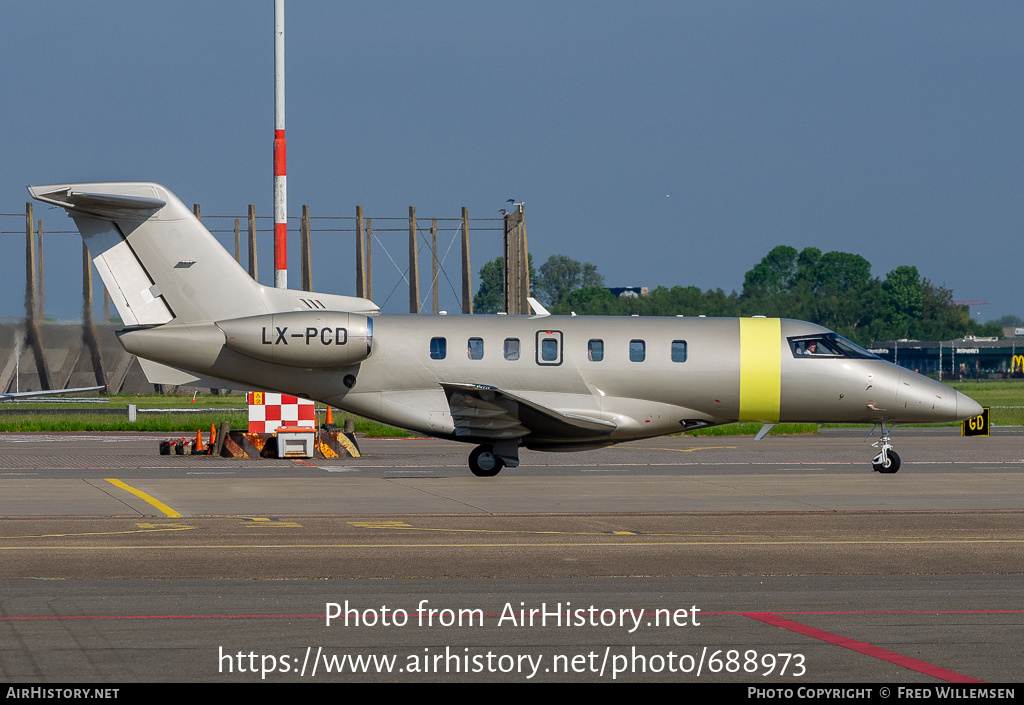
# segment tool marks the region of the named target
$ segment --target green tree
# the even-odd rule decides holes
[[[541,267],[532,289],[537,298],[546,306],[555,306],[564,301],[572,291],[585,287],[604,287],[603,277],[598,273],[596,266],[590,263],[582,263],[564,255],[557,254],[549,257]]]
[[[674,286],[670,289],[662,286],[655,289],[646,297],[642,300],[646,305],[643,313],[647,315],[666,316],[673,316],[677,315],[692,316],[707,315],[707,307],[705,294],[698,287],[692,286],[686,287]]]
[[[504,262],[503,257],[498,257],[483,265],[479,271],[480,284],[473,300],[473,313],[492,314],[502,311],[504,307]]]
[[[753,268],[746,273],[743,288],[743,295],[751,298],[788,292],[795,282],[798,265],[798,253],[795,248],[788,246],[777,246],[772,250]]]
[[[1024,326],[1024,319],[1016,315],[1006,315],[997,319],[991,320],[986,323],[986,325],[1001,327],[1010,327],[1008,326],[1020,327]]]
[[[923,283],[922,321],[914,337],[930,340],[948,340],[962,337],[966,335],[999,336],[1003,333],[1001,325],[983,324],[972,319],[968,306],[954,304],[952,290],[935,285],[926,278]]]
[[[567,295],[565,299],[554,307],[551,312],[562,315],[573,313],[584,315],[627,315],[622,304],[622,300],[616,297],[605,288],[599,287],[584,287],[573,290]]]
[[[953,304],[952,291],[922,278],[915,266],[901,266],[888,273],[884,281],[872,276],[870,263],[860,255],[836,251],[824,253],[811,246],[800,251],[788,246],[777,246],[746,274],[742,295],[725,293],[721,288],[704,291],[692,286],[657,287],[646,297],[615,297],[605,289],[595,266],[581,263],[563,255],[554,255],[545,262],[538,277],[530,268],[535,293],[554,313],[588,315],[638,315],[727,317],[761,315],[801,319],[823,325],[864,346],[870,345],[872,341],[905,338],[948,340],[966,335],[1001,335],[1000,321],[984,325],[972,320],[966,307]],[[498,258],[480,269],[481,285],[475,300],[476,310],[487,313],[502,310],[502,259]],[[1022,319],[1013,317],[1008,325],[1014,325]]]
[[[912,337],[915,330],[921,322],[925,295],[924,286],[916,267],[901,265],[886,275],[886,280],[882,283],[880,303],[882,307],[880,318],[886,332],[886,338],[899,339]]]
[[[818,248],[808,247],[799,252],[790,246],[777,246],[746,274],[742,296],[739,301],[738,315],[765,315],[807,320],[830,328],[861,343],[870,343],[870,336],[866,328],[880,282],[870,276],[870,263],[859,255],[841,252],[822,253]]]
[[[797,261],[797,279],[805,277],[807,273],[812,272],[817,268],[822,259],[822,253],[818,248],[808,247],[803,249],[799,255]]]
[[[848,337],[859,337],[855,333],[867,316],[869,302],[873,300],[872,292],[877,284],[870,275],[870,263],[860,255],[835,251],[820,255],[811,267],[801,277],[808,284],[810,295],[803,308],[806,317],[819,324],[830,328]]]
[[[473,300],[473,313],[492,314],[504,311],[504,258],[500,256],[482,265],[478,274],[480,282],[477,292]],[[532,254],[528,254],[529,278],[531,282],[535,280],[536,274],[533,265]]]

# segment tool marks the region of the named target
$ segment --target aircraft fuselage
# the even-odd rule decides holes
[[[478,435],[457,430],[443,384],[473,384],[496,388],[562,413],[610,422],[615,428],[600,439],[524,437],[525,446],[551,448],[602,445],[735,421],[889,423],[954,421],[975,414],[977,404],[949,387],[869,355],[855,356],[834,350],[827,354],[798,355],[793,342],[831,334],[826,328],[794,320],[759,318],[737,319],[628,317],[373,315],[370,336],[347,335],[340,325],[267,325],[266,320],[243,324],[190,324],[188,346],[162,344],[185,334],[172,325],[125,331],[120,339],[129,351],[163,363],[251,387],[271,389],[311,398],[386,423],[435,436],[475,441]],[[288,364],[261,359],[228,348],[222,327],[268,350],[288,348]],[[348,347],[369,346],[369,355],[355,364],[323,367],[324,350],[339,349],[342,338]]]

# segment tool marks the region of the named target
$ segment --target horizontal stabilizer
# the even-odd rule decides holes
[[[114,219],[133,216],[140,219],[144,219],[166,205],[166,201],[152,196],[100,193],[75,191],[70,184],[57,186],[28,186],[32,198],[67,209],[71,212],[86,214],[105,219]],[[149,193],[154,193],[150,187]]]
[[[530,401],[490,385],[454,383],[442,383],[454,423],[456,436],[485,440],[513,439],[528,436],[535,440],[565,441],[600,440],[610,435],[618,427],[612,422],[585,416],[565,413]]]
[[[155,384],[203,388],[242,389],[261,391],[250,384],[244,384],[207,376],[198,375],[144,358],[138,357],[138,361],[149,382]]]

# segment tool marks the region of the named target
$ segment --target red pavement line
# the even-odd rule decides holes
[[[1024,614],[1024,610],[851,610],[849,611],[781,611],[770,613],[776,615],[882,615],[886,614],[901,615],[938,615],[943,614],[958,615],[981,614]],[[733,613],[747,615],[746,612]],[[708,612],[704,614],[717,614]]]
[[[846,648],[946,681],[956,683],[981,683],[986,681],[977,679],[862,642],[805,625],[767,613],[742,613],[747,617]]]

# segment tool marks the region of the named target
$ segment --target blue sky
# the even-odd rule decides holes
[[[290,216],[308,203],[314,215],[353,215],[357,204],[373,217],[404,217],[412,204],[423,217],[495,217],[508,198],[525,200],[530,249],[537,264],[556,252],[596,264],[608,284],[740,289],[744,273],[777,244],[863,254],[878,276],[907,263],[960,299],[988,299],[989,305],[971,310],[980,320],[1024,312],[1019,283],[1024,99],[1024,6],[1006,2],[464,2],[289,2],[286,11],[288,182]],[[207,214],[243,217],[248,203],[271,215],[273,111],[273,0],[204,2],[41,2],[0,4],[0,18],[8,31],[0,48],[0,86],[5,128],[0,175],[0,213],[24,213],[27,184],[96,180],[158,181]],[[47,313],[60,319],[80,316],[80,245],[77,236],[53,234],[46,241]],[[315,238],[314,288],[339,293],[354,293],[352,235],[326,232]],[[7,234],[10,256],[0,283],[0,315],[17,316],[23,309],[23,236]],[[391,261],[375,251],[375,299],[390,311],[406,311],[408,296]],[[500,253],[500,233],[481,231],[472,240],[473,271]],[[392,256],[404,268],[408,249],[402,233],[379,233]],[[61,212],[35,204],[47,233],[71,228]],[[261,281],[272,281],[270,235],[260,242]],[[298,286],[298,233],[290,237],[290,283]],[[459,273],[456,243],[445,267],[457,290]],[[451,288],[443,282],[441,308],[459,309]],[[23,232],[23,218],[3,217],[0,230]],[[230,228],[230,220],[208,220],[210,228]]]

